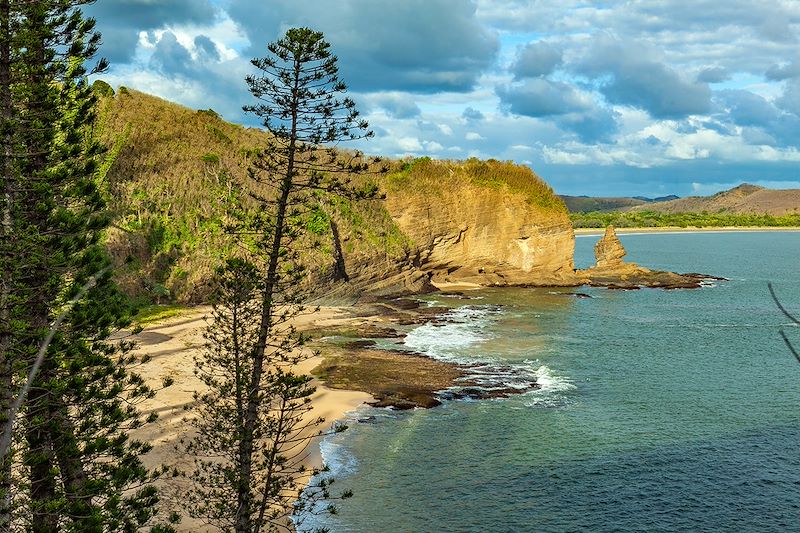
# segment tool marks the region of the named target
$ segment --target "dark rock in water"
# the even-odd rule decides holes
[[[376,342],[373,340],[353,340],[355,341],[350,341],[342,344],[342,347],[349,349],[366,348],[371,347],[376,345]]]
[[[366,424],[371,423],[375,423],[377,420],[375,416],[368,416],[361,418],[357,419],[357,422],[360,423]]]
[[[404,310],[414,310],[420,308],[420,303],[418,300],[414,300],[405,298],[400,298],[391,300],[387,303],[391,306],[397,309]]]
[[[442,404],[440,401],[432,397],[423,399],[422,401],[394,396],[388,396],[384,397],[381,397],[372,402],[367,402],[370,406],[378,408],[386,408],[386,407],[398,410],[408,410],[416,408],[431,408]]]
[[[705,274],[697,273],[685,273],[680,275],[682,276],[692,278],[700,280],[723,281],[730,281],[729,279],[722,277]]]
[[[584,293],[570,293],[570,295],[575,296],[575,297],[580,299],[585,298],[592,298],[592,296],[588,294]]]
[[[628,285],[612,284],[608,284],[610,285],[605,285],[605,288],[611,290],[639,290],[641,287],[637,285]]]

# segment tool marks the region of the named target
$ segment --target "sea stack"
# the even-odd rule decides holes
[[[626,255],[626,251],[617,236],[613,225],[609,225],[606,229],[604,235],[597,243],[594,248],[595,252],[596,265],[595,268],[600,269],[616,269],[622,266],[623,262],[622,258]]]

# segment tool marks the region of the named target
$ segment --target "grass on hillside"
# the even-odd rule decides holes
[[[426,156],[408,161],[397,161],[385,179],[386,189],[392,192],[416,193],[420,191],[439,195],[460,185],[467,184],[499,190],[505,189],[524,195],[529,204],[548,210],[567,212],[563,202],[554,192],[551,187],[528,167],[511,162],[492,159],[484,161],[473,158],[463,161],[436,161]]]
[[[248,168],[269,138],[263,130],[226,123],[214,110],[193,110],[141,92],[122,88],[115,94],[107,90],[99,93],[98,116],[93,135],[109,148],[101,173],[109,194],[109,202],[114,214],[114,227],[108,234],[109,249],[122,267],[116,276],[122,288],[133,297],[154,301],[205,302],[212,273],[224,258],[242,250],[228,231],[234,220],[230,214],[233,207],[246,210],[259,209],[248,193],[252,192],[268,198],[275,192],[248,179]],[[322,195],[318,205],[297,216],[308,231],[299,247],[308,270],[322,279],[333,269],[333,240],[331,222],[335,222],[343,250],[353,262],[370,263],[378,259],[407,257],[413,243],[401,232],[381,200],[355,202]],[[445,191],[483,187],[519,193],[544,213],[567,212],[562,200],[530,168],[496,160],[437,161],[421,158],[410,161],[389,161],[389,174],[379,173],[377,165],[367,176],[353,176],[353,185],[377,185],[379,190],[411,195],[440,195]]]
[[[651,211],[637,211],[635,212],[606,212],[572,213],[570,217],[574,228],[601,228],[611,225],[618,227],[787,227],[800,226],[800,214],[796,214],[780,216],[749,214],[711,213],[663,213]]]

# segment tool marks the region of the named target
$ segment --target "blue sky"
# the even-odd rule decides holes
[[[341,74],[376,136],[359,147],[381,155],[463,159],[472,156],[514,161],[531,166],[560,193],[598,195],[708,194],[746,182],[778,188],[800,188],[800,0],[654,0],[593,2],[562,0],[100,0],[85,10],[97,19],[104,43],[100,53],[111,61],[111,69],[101,77],[110,83],[135,88],[195,108],[213,108],[230,121],[255,125],[240,107],[252,101],[243,79],[252,69],[249,58],[266,55],[266,45],[292,26],[308,26],[323,32],[339,58]]]

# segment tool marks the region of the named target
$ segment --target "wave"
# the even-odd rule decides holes
[[[459,364],[465,367],[466,375],[459,381],[463,382],[438,393],[441,400],[460,400],[502,398],[523,394],[532,406],[546,406],[564,404],[565,392],[575,389],[570,379],[556,374],[537,360],[526,360],[522,362],[508,362],[499,357],[482,354],[479,347],[495,338],[492,328],[503,313],[502,306],[486,305],[467,305],[452,310],[439,317],[438,321],[419,326],[410,332],[403,341],[406,348],[439,360]]]
[[[549,367],[543,365],[534,370],[537,377],[536,383],[538,387],[525,395],[526,400],[523,404],[527,407],[557,407],[565,405],[571,402],[570,392],[577,389],[570,378],[553,372]]]
[[[495,322],[498,315],[502,313],[502,308],[498,306],[468,306],[458,307],[444,314],[435,322],[430,322],[414,329],[404,338],[404,344],[406,348],[428,356],[432,358],[455,363],[467,364],[480,362],[480,359],[467,357],[463,354],[465,348],[490,340],[495,337],[488,328]]]

